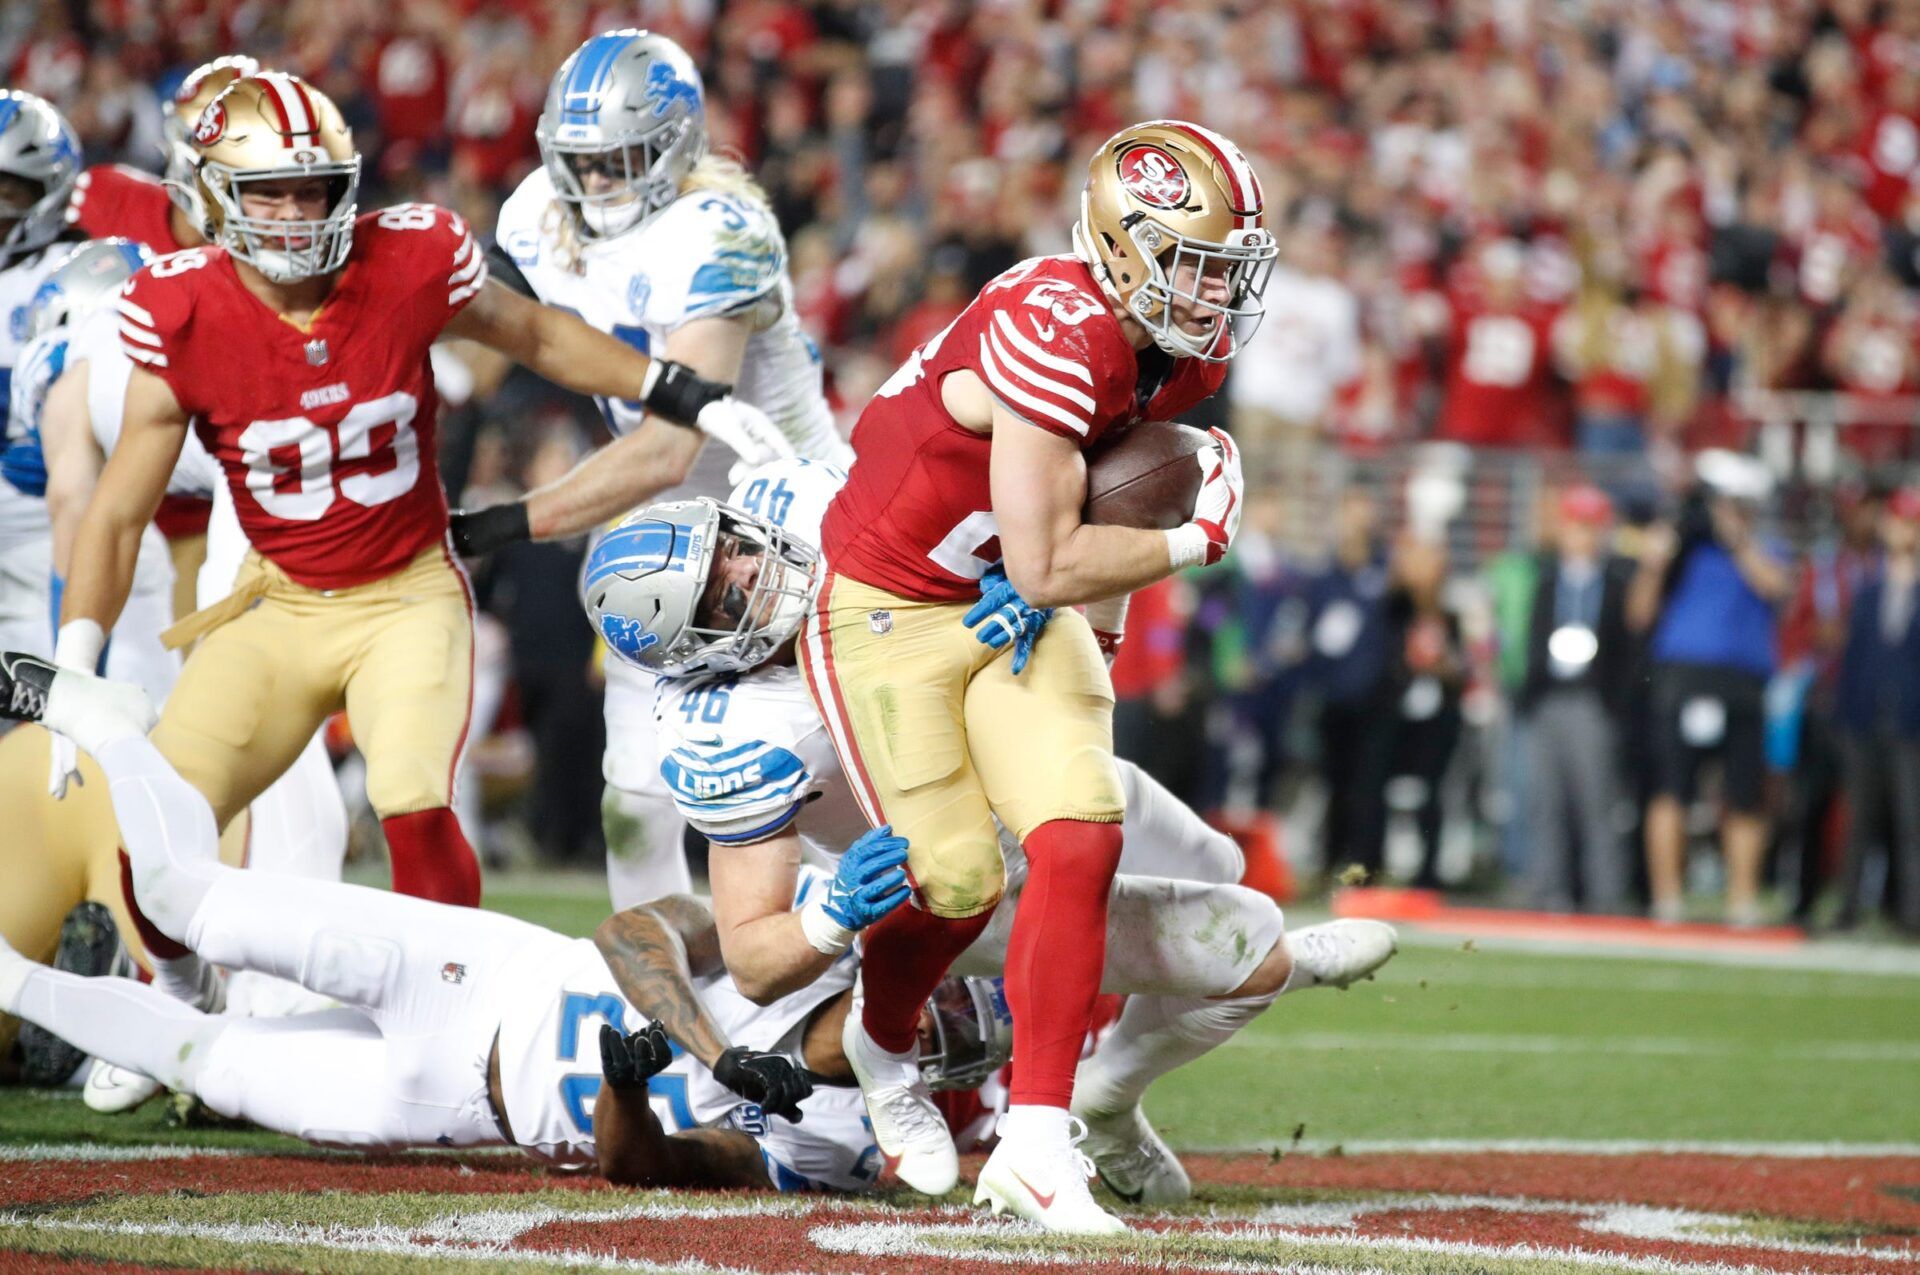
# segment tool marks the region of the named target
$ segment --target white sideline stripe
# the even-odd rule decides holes
[[[1040,364],[1068,374],[1091,386],[1092,378],[1090,370],[1086,367],[1046,351],[1018,331],[1017,327],[1009,316],[1003,311],[996,311],[993,316],[996,327],[1008,338],[1017,349]]]
[[[1785,949],[1738,948],[1683,948],[1571,939],[1516,938],[1495,934],[1471,934],[1474,947],[1488,951],[1567,956],[1595,956],[1619,959],[1750,968],[1764,968],[1914,978],[1920,978],[1920,950],[1884,944],[1816,942]],[[1396,924],[1401,944],[1428,948],[1459,949],[1467,934],[1423,929],[1416,920]]]
[[[1398,1139],[1304,1140],[1295,1145],[1276,1139],[1181,1149],[1189,1154],[1223,1154],[1270,1153],[1277,1147],[1310,1156],[1338,1150],[1343,1154],[1518,1154],[1607,1156],[1702,1155],[1788,1159],[1849,1159],[1920,1158],[1920,1143],[1801,1142],[1781,1141],[1590,1139]]]
[[[1751,985],[1704,982],[1696,969],[1640,970],[1613,967],[1585,970],[1476,962],[1470,959],[1456,962],[1438,977],[1428,977],[1429,992],[1490,988],[1515,991],[1575,991],[1629,994],[1681,994],[1693,996],[1779,997],[1830,1000],[1885,1000],[1905,998],[1907,989],[1877,981],[1861,982],[1836,971],[1781,971],[1759,992]]]
[[[364,1160],[364,1153],[311,1146],[278,1148],[193,1147],[174,1145],[106,1145],[94,1143],[31,1143],[0,1146],[0,1162],[75,1160],[101,1162],[129,1162],[210,1158],[294,1158]],[[466,1147],[453,1151],[431,1148],[406,1149],[388,1154],[416,1157],[428,1162],[441,1158],[480,1156],[519,1156],[519,1147]]]
[[[1561,1055],[1589,1046],[1609,1052],[1648,1056],[1749,1058],[1872,1063],[1920,1063],[1920,1041],[1838,1041],[1808,1044],[1706,1040],[1684,1037],[1619,1037],[1589,1038],[1572,1035],[1475,1033],[1403,1033],[1291,1032],[1250,1037],[1242,1033],[1226,1042],[1231,1047],[1269,1051],[1392,1051]]]

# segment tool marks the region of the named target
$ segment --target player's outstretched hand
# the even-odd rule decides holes
[[[757,1104],[765,1111],[796,1123],[803,1119],[799,1103],[811,1095],[813,1086],[809,1074],[782,1055],[754,1051],[741,1046],[735,1046],[723,1052],[713,1067],[713,1076],[727,1089]]]
[[[1174,568],[1220,562],[1236,536],[1242,516],[1244,482],[1239,451],[1231,436],[1217,428],[1209,430],[1217,446],[1194,453],[1203,469],[1203,479],[1191,520],[1168,534]]]
[[[453,509],[449,516],[449,528],[455,552],[464,558],[484,556],[510,544],[528,539],[530,535],[528,507],[523,501],[514,501],[473,511]]]
[[[628,1035],[610,1024],[603,1024],[600,1031],[600,1046],[604,1080],[615,1090],[644,1089],[649,1079],[664,1069],[672,1060],[671,1043],[660,1022],[653,1021],[637,1032]]]
[[[728,397],[708,404],[699,411],[696,422],[701,432],[731,449],[739,458],[733,471],[743,474],[746,470],[775,460],[795,456],[793,444],[767,415],[752,405],[736,398]]]
[[[1053,608],[1034,608],[1022,598],[1007,576],[1003,563],[994,563],[980,579],[982,598],[963,616],[963,624],[974,630],[977,640],[998,651],[1012,642],[1014,649],[1012,672],[1016,675],[1022,672],[1030,657],[1033,646],[1053,614]]]

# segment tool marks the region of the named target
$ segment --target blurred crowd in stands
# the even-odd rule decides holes
[[[1319,810],[1308,866],[1394,868],[1420,884],[1480,884],[1502,867],[1512,897],[1544,906],[1679,913],[1687,841],[1721,842],[1728,918],[1758,921],[1767,884],[1804,920],[1819,882],[1839,879],[1838,924],[1880,905],[1920,929],[1920,634],[1913,599],[1920,310],[1920,0],[654,0],[625,4],[567,0],[22,0],[0,8],[0,69],[69,112],[95,161],[158,167],[156,94],[205,57],[240,50],[313,79],[343,107],[369,160],[365,204],[417,197],[458,206],[480,229],[536,158],[532,129],[549,74],[587,34],[643,25],[681,40],[705,72],[714,145],[743,157],[766,187],[786,233],[798,300],[848,424],[879,382],[993,275],[1025,255],[1066,251],[1086,154],[1123,122],[1171,114],[1234,136],[1260,167],[1282,255],[1261,327],[1202,424],[1228,424],[1244,441],[1255,499],[1233,561],[1137,600],[1119,686],[1121,734],[1185,794],[1210,810]],[[1460,562],[1399,488],[1357,488],[1327,505],[1318,544],[1288,533],[1290,483],[1315,456],[1387,457],[1430,439],[1556,455],[1553,484],[1503,540]],[[556,748],[589,732],[592,684],[575,675],[585,651],[542,640],[551,553],[494,566],[517,697]],[[515,381],[467,409],[451,486],[511,487],[532,467],[596,442],[588,413]],[[1781,496],[1752,465],[1695,465],[1702,448],[1752,449],[1755,395],[1822,392],[1841,447],[1786,529]],[[560,817],[578,798],[552,776],[541,781],[540,841],[551,854],[589,853],[593,820]]]

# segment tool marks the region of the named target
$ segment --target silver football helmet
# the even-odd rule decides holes
[[[671,39],[630,27],[593,36],[569,57],[553,78],[536,129],[536,140],[556,195],[586,239],[610,238],[630,230],[677,198],[681,183],[707,151],[704,87],[691,58]]]
[[[947,977],[937,986],[927,1005],[932,1019],[930,1042],[923,1040],[919,1061],[922,1078],[932,1090],[977,1089],[1012,1057],[1013,1019],[1005,995],[1003,979]]]
[[[0,190],[0,268],[53,242],[64,231],[66,205],[82,168],[82,152],[77,133],[54,106],[36,95],[17,90],[0,91],[0,179],[13,179],[14,190]]]
[[[761,664],[795,634],[815,594],[818,553],[774,524],[709,498],[658,504],[629,515],[602,537],[589,555],[583,573],[583,602],[594,627],[615,655],[661,676],[743,671]]]
[[[83,243],[72,250],[35,293],[29,314],[30,333],[35,337],[76,323],[115,301],[124,283],[154,259],[147,247],[126,238],[110,238]]]

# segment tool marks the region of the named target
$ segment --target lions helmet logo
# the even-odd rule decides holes
[[[224,135],[227,125],[227,115],[224,105],[217,99],[204,110],[196,123],[191,139],[193,144],[198,147],[204,147],[212,145]]]
[[[1118,159],[1119,176],[1123,188],[1136,199],[1150,207],[1169,210],[1186,206],[1191,187],[1189,178],[1177,160],[1165,150],[1153,145],[1141,145],[1125,151]]]
[[[689,111],[698,111],[701,105],[699,90],[692,84],[680,78],[672,66],[664,62],[656,61],[649,67],[644,91],[647,102],[652,106],[655,117],[664,117],[678,104],[684,104]]]

